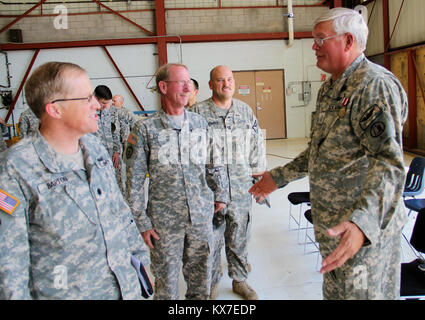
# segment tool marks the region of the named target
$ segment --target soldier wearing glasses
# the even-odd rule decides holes
[[[186,66],[181,64],[167,64],[160,67],[156,74],[156,84],[161,97],[161,108],[151,117],[138,121],[132,130],[127,142],[125,156],[127,171],[127,179],[126,196],[136,221],[146,243],[151,248],[152,270],[155,277],[155,299],[179,299],[178,290],[179,275],[182,266],[187,286],[186,299],[208,299],[211,273],[210,253],[212,249],[212,222],[214,211],[222,210],[228,201],[228,183],[226,173],[223,167],[212,164],[209,157],[211,141],[207,123],[203,117],[185,109],[189,98],[190,88],[190,77]],[[144,181],[147,173],[149,173],[148,203],[146,208],[145,203]]]
[[[323,84],[319,92],[315,111],[312,116],[311,140],[307,149],[285,166],[275,168],[264,174],[262,180],[249,190],[261,201],[263,197],[295,180],[309,175],[310,196],[315,234],[323,258],[321,271],[324,275],[323,294],[324,299],[395,299],[399,298],[401,250],[401,231],[406,219],[402,196],[405,178],[402,142],[402,129],[407,117],[407,96],[402,86],[394,75],[382,67],[370,62],[363,53],[366,47],[368,32],[367,24],[357,11],[344,8],[335,8],[325,13],[316,20],[313,32],[314,40],[313,47],[319,68],[331,74],[331,78]]]
[[[141,289],[136,271],[131,264],[131,254],[148,264],[149,260],[146,248],[134,222],[129,208],[123,198],[116,182],[114,170],[108,153],[97,137],[91,134],[98,129],[98,120],[96,112],[100,106],[92,94],[93,90],[86,72],[75,64],[54,62],[49,62],[36,69],[26,83],[25,92],[28,103],[41,122],[39,131],[10,148],[9,152],[0,154],[0,277],[0,299],[141,299]]]

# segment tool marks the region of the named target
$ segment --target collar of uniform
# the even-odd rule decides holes
[[[208,102],[210,106],[211,111],[213,112],[216,117],[221,117],[222,115],[218,113],[217,108],[221,108],[215,104],[211,96],[208,100]],[[235,99],[232,99],[232,103],[229,109],[228,110],[226,118],[231,114],[235,113],[236,109],[235,108]]]
[[[98,115],[102,118],[106,118],[104,117],[110,116],[110,112],[108,108],[105,107],[104,109],[99,109],[98,111]]]
[[[157,113],[165,129],[173,129],[180,130],[180,128],[176,128],[171,121],[170,121],[165,112],[161,107],[160,109]],[[182,129],[187,125],[188,121],[188,116],[187,111],[188,110],[184,109],[184,118],[181,130]]]
[[[347,81],[352,73],[358,68],[360,64],[365,58],[364,54],[361,54],[351,63],[339,78],[335,81],[331,79],[327,81],[328,82],[324,85],[328,88],[324,89],[326,90],[326,95],[332,98],[333,99],[337,99],[342,98],[341,96],[341,92],[347,90],[343,88],[345,87]]]
[[[62,157],[58,157],[56,152],[48,143],[40,133],[41,132],[37,131],[34,139],[34,146],[37,154],[39,158],[44,165],[50,172],[55,173],[74,171],[76,169],[71,166],[69,162],[62,161]],[[85,141],[88,137],[88,135],[81,137],[79,143],[81,149],[83,153],[84,161],[86,168],[93,164],[97,161],[91,157],[88,149],[85,145]],[[99,150],[90,150],[92,154],[99,154],[102,152]],[[97,146],[97,143],[92,145]]]

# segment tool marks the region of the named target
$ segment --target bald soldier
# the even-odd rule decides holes
[[[217,66],[211,71],[209,84],[212,91],[212,97],[193,106],[191,110],[203,116],[207,120],[208,125],[214,136],[214,156],[220,160],[226,169],[229,179],[230,205],[221,214],[225,215],[220,219],[216,219],[214,227],[215,245],[212,253],[214,261],[210,299],[216,299],[218,294],[217,288],[221,277],[221,253],[224,243],[228,265],[228,273],[233,280],[232,285],[233,291],[248,300],[258,299],[257,292],[246,282],[250,268],[248,261],[248,245],[250,234],[252,203],[252,199],[247,189],[252,185],[252,174],[263,173],[266,169],[266,162],[264,141],[262,133],[257,120],[251,109],[246,103],[233,98],[235,83],[232,71],[226,66]]]
[[[141,299],[141,288],[136,270],[131,263],[132,256],[148,265],[149,261],[148,252],[133,220],[130,209],[124,200],[116,182],[110,157],[98,138],[91,134],[98,129],[98,118],[96,112],[100,107],[93,95],[93,90],[86,72],[74,63],[49,62],[36,69],[26,83],[25,92],[28,104],[40,121],[40,130],[10,148],[9,152],[0,154],[0,242],[0,299],[94,299],[98,300],[119,299]]]

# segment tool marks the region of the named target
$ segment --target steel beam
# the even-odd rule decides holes
[[[26,16],[35,9],[43,4],[46,0],[42,0],[37,4],[35,5],[31,8],[21,15],[19,16],[8,24],[2,28],[0,30],[0,34],[6,30],[7,30],[14,24]]]
[[[383,29],[384,47],[384,66],[389,70],[391,70],[391,61],[390,56],[386,55],[385,53],[388,52],[390,41],[390,36],[389,15],[389,5],[388,0],[382,0],[383,20]]]
[[[159,66],[166,64],[168,60],[167,47],[167,41],[165,37],[166,35],[166,26],[165,9],[164,0],[155,0],[155,12],[156,30],[158,38],[157,39],[158,61]]]
[[[143,44],[156,44],[156,38],[146,37],[141,38],[119,39],[90,40],[74,41],[48,42],[44,43],[8,43],[0,44],[0,49],[3,51],[27,50],[42,49],[70,48],[84,47],[105,46],[120,45]]]
[[[19,87],[16,93],[8,112],[5,118],[5,122],[7,123],[9,118],[10,117],[22,91],[24,87],[24,85],[29,75],[40,50],[36,49],[31,60]]]
[[[112,13],[118,16],[128,22],[140,29],[149,35],[154,35],[154,33],[146,29],[133,21],[122,15],[116,11],[107,6],[103,4],[99,1],[98,0],[94,0],[92,1],[96,3],[100,6],[106,9]]]
[[[407,142],[407,146],[409,149],[413,149],[417,147],[417,101],[416,90],[417,86],[416,79],[416,74],[414,60],[414,56],[417,52],[413,50],[409,50],[407,54],[408,54],[408,93],[407,91],[408,99],[408,119],[407,119],[409,127],[408,137]]]
[[[154,36],[154,37],[131,38],[127,39],[114,39],[94,40],[72,41],[53,42],[41,43],[10,43],[0,44],[0,50],[5,51],[26,50],[64,48],[90,47],[99,46],[127,45],[148,44],[155,44],[159,38]],[[182,43],[205,42],[238,41],[263,40],[281,40],[289,38],[288,32],[273,32],[271,33],[257,33],[235,34],[217,34],[195,35],[184,35],[179,37],[175,36],[165,36],[166,42],[180,42],[181,38]],[[312,38],[312,34],[309,30],[308,32],[294,32],[294,38],[298,39],[305,38]]]
[[[116,70],[120,76],[122,80],[125,84],[127,88],[130,92],[133,97],[136,101],[139,107],[143,112],[145,110],[135,94],[131,88],[131,87],[121,72],[119,68],[112,57],[109,52],[105,46],[102,46],[102,47],[107,55],[114,66]]]

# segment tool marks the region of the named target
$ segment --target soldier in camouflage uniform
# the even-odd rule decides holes
[[[314,40],[313,48],[317,57],[317,66],[333,76],[321,86],[318,96],[316,110],[312,116],[311,139],[308,148],[287,165],[278,167],[263,175],[263,179],[249,190],[260,200],[278,187],[283,187],[292,181],[308,175],[310,183],[310,196],[315,234],[323,258],[321,271],[324,275],[323,294],[324,299],[397,299],[399,295],[401,252],[401,231],[406,219],[402,198],[405,178],[402,143],[402,128],[407,116],[407,96],[396,76],[385,69],[367,60],[363,53],[366,46],[368,31],[366,23],[357,11],[336,7],[317,19],[313,32]]]
[[[125,159],[127,170],[127,184],[126,191],[127,199],[136,221],[146,243],[151,249],[152,269],[155,279],[155,291],[154,299],[178,299],[178,285],[180,269],[183,261],[183,272],[187,285],[186,299],[207,299],[209,294],[209,284],[211,273],[210,257],[212,233],[212,221],[214,212],[223,209],[228,201],[228,182],[224,168],[211,163],[208,156],[211,150],[208,146],[211,139],[206,122],[201,116],[183,109],[187,103],[190,89],[190,77],[186,66],[179,64],[166,64],[158,69],[156,76],[157,87],[161,95],[161,109],[153,115],[137,122],[128,139],[125,154]],[[148,204],[146,209],[144,186],[146,173],[149,173]]]
[[[0,143],[0,154],[3,150],[4,152],[7,148],[7,145],[4,139],[3,140],[3,135],[7,133],[7,127],[5,122],[0,116],[0,132],[1,136]]]
[[[121,190],[124,195],[125,191],[126,171],[125,164],[123,160],[123,153],[125,145],[127,138],[131,131],[131,129],[135,124],[137,120],[133,113],[126,109],[122,107],[123,99],[121,95],[115,95],[112,99],[112,105],[109,110],[111,116],[112,136],[114,144],[114,150],[117,150],[118,154],[116,159],[117,163],[116,172],[116,178]]]
[[[0,193],[3,197],[0,207],[0,299],[141,299],[141,289],[137,274],[131,263],[131,254],[145,263],[149,263],[148,251],[133,220],[130,209],[124,200],[115,181],[114,172],[107,151],[95,136],[87,133],[96,131],[98,127],[96,113],[99,106],[92,94],[93,90],[85,71],[75,64],[51,62],[36,68],[26,85],[25,92],[29,105],[41,120],[40,130],[13,146],[9,152],[0,154]],[[63,84],[59,88],[52,86],[51,83]]]
[[[112,106],[119,110],[120,110],[120,114],[118,118],[120,126],[120,135],[121,141],[124,145],[127,140],[127,138],[130,133],[133,126],[134,126],[138,119],[133,112],[123,107],[124,98],[120,95],[115,95],[112,100]]]
[[[99,129],[94,134],[100,139],[102,143],[105,147],[110,155],[111,159],[114,159],[114,155],[118,152],[117,148],[114,144],[113,134],[112,121],[112,117],[109,110],[111,106],[112,93],[108,87],[103,85],[99,85],[94,89],[94,94],[97,100],[100,105],[100,109],[98,111],[99,125]],[[115,167],[115,161],[114,164]]]
[[[123,173],[122,156],[122,147],[120,133],[120,112],[115,107],[111,107],[112,93],[108,87],[104,85],[98,85],[93,92],[101,107],[98,112],[99,122],[99,128],[94,135],[98,136],[110,154],[116,174],[116,179],[122,193],[124,194],[125,186],[125,182],[122,178]]]
[[[246,103],[232,98],[234,93],[235,85],[232,71],[226,66],[217,66],[210,72],[210,87],[213,92],[212,97],[193,106],[190,110],[202,115],[208,123],[209,127],[214,133],[214,143],[216,154],[225,166],[229,177],[230,193],[230,202],[224,215],[225,224],[216,223],[214,227],[215,247],[213,251],[214,261],[211,299],[215,299],[217,295],[217,288],[221,275],[221,252],[223,245],[223,234],[225,241],[225,248],[228,265],[228,272],[233,281],[232,285],[233,291],[248,299],[258,299],[257,294],[246,282],[249,270],[247,246],[249,240],[251,216],[252,200],[248,190],[252,184],[252,174],[263,173],[266,169],[265,147],[262,133],[256,118],[251,109]]]
[[[24,137],[32,134],[38,131],[40,123],[40,121],[36,116],[31,109],[32,108],[27,109],[21,113],[18,124],[19,134],[19,138],[20,140],[24,138]]]

